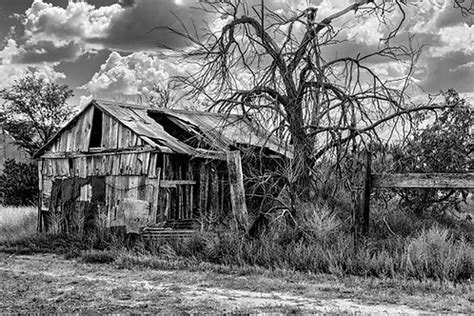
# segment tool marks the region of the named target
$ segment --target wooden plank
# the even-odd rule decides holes
[[[142,166],[138,164],[138,154],[129,154],[129,160],[128,165],[130,169],[130,174],[136,175],[140,175],[141,173],[141,168]]]
[[[79,170],[77,160],[77,158],[71,158],[72,164],[71,176],[78,177],[79,175]]]
[[[127,157],[128,159],[127,154],[121,154],[120,157],[120,164],[119,171],[118,175],[127,174]]]
[[[117,211],[115,197],[115,177],[111,176],[110,177],[106,177],[105,182],[106,180],[106,203],[109,215],[109,226],[113,226],[111,222],[116,221],[117,215]]]
[[[90,157],[85,157],[86,168],[86,172],[87,176],[92,176],[93,174],[94,168],[94,164],[93,157],[88,156]]]
[[[150,158],[150,153],[140,153],[139,155],[138,153],[137,164],[141,165],[140,166],[140,174],[143,175],[147,175],[148,173],[149,164]]]
[[[184,185],[195,185],[197,181],[193,180],[162,180],[160,183],[160,187],[165,188],[173,188],[177,186]]]
[[[72,141],[73,137],[73,133],[71,129],[68,129],[65,133],[66,140],[65,145],[65,151],[67,152],[71,152],[73,148],[72,147],[73,143]]]
[[[150,178],[155,178],[159,175],[157,175],[157,170],[158,166],[156,165],[157,163],[157,153],[150,153],[147,173]],[[161,171],[161,168],[160,169]]]
[[[162,175],[162,179],[167,180],[172,179],[172,176],[170,162],[169,155],[167,154],[163,154],[163,158]]]
[[[126,198],[120,203],[120,207],[124,214],[125,224],[127,233],[139,233],[141,229],[149,224],[149,212],[150,204],[149,202],[140,200]]]
[[[183,192],[183,186],[180,185],[176,187],[177,196],[178,200],[177,207],[178,207],[177,214],[177,219],[184,219],[184,211]]]
[[[86,151],[89,149],[90,135],[91,130],[92,126],[92,119],[93,115],[94,107],[90,107],[84,115],[82,120],[82,124],[77,126],[76,136],[76,144],[80,145],[76,148],[81,151]]]
[[[406,174],[383,174],[385,175],[378,174],[372,175],[372,187],[377,188],[411,188],[418,189],[427,188],[450,189],[470,189],[474,188],[474,173],[426,173],[422,174],[414,173],[408,173]]]
[[[55,159],[72,158],[90,156],[114,155],[124,153],[130,154],[133,153],[155,153],[160,152],[153,148],[148,147],[146,148],[139,148],[117,149],[95,149],[92,151],[74,153],[64,152],[49,152],[41,156],[41,158]]]
[[[138,176],[138,184],[137,195],[138,195],[137,199],[147,201],[148,199],[148,187],[149,183],[147,181],[147,177],[143,176]]]
[[[117,142],[116,137],[116,130],[117,126],[113,117],[111,117],[106,114],[104,114],[108,117],[109,117],[109,130],[107,131],[108,139],[108,148],[117,148],[116,146]]]
[[[69,159],[62,159],[61,164],[61,171],[62,175],[67,176],[67,177],[71,176],[69,165]]]
[[[104,168],[103,161],[103,157],[99,156],[94,156],[96,157],[93,157],[94,164],[94,168],[93,173],[95,175],[104,175]]]
[[[81,158],[76,158],[76,160],[78,164],[79,173],[79,177],[84,178],[88,177],[87,176],[87,164],[86,157],[79,157]]]
[[[159,167],[157,172],[158,176],[154,178],[150,178],[150,180],[153,185],[153,194],[152,199],[149,200],[152,201],[154,209],[154,213],[152,215],[152,222],[155,223],[159,220],[161,220],[160,207],[160,203],[162,200],[160,196],[160,169]]]
[[[246,204],[245,199],[245,190],[243,182],[243,174],[241,162],[240,151],[228,151],[227,154],[227,165],[229,180],[231,194],[232,210],[236,223],[238,228],[246,231],[248,227],[248,216]]]
[[[124,135],[123,131],[126,127],[121,124],[118,124],[117,129],[117,148],[123,148],[122,144],[123,142],[123,135]]]
[[[150,202],[150,214],[149,212],[150,223],[156,223],[157,220],[159,207],[158,203],[159,201],[159,179],[157,178],[152,178],[146,177],[146,186],[147,196],[146,200]]]
[[[104,148],[110,148],[110,141],[109,143],[110,137],[110,123],[111,123],[109,115],[103,114],[102,119],[102,130],[101,147]]]
[[[129,147],[133,147],[137,145],[138,143],[138,138],[137,134],[133,133],[132,134],[131,139],[129,145]]]
[[[42,202],[43,182],[43,176],[42,172],[43,164],[43,159],[42,159],[38,161],[38,190],[39,202],[37,220],[37,232],[41,232],[43,231],[42,218],[42,212],[41,208]]]
[[[101,165],[100,174],[103,175],[110,175],[109,169],[109,165],[108,164],[110,159],[112,158],[105,155],[101,157]]]
[[[84,115],[80,116],[77,121],[72,128],[74,132],[75,142],[76,145],[74,149],[77,151],[82,150],[84,142],[85,144],[86,142],[88,147],[89,140],[83,139],[82,138],[82,133],[81,131],[83,127],[84,129],[85,112]]]
[[[189,197],[189,208],[190,214],[189,218],[193,218],[194,217],[193,214],[194,197],[194,186],[190,186]]]
[[[57,142],[58,146],[58,151],[65,151],[66,149],[64,138],[65,135],[63,134],[58,138]]]
[[[90,202],[92,197],[92,188],[91,184],[86,184],[80,187],[80,192],[79,201]]]
[[[104,166],[104,175],[112,175],[113,171],[113,165],[115,158],[116,157],[112,156],[105,155],[103,156],[104,162],[103,160]]]
[[[132,137],[132,133],[130,129],[124,126],[123,125],[121,130],[122,132],[121,139],[121,143],[118,145],[122,148],[127,148],[132,146],[131,141]]]
[[[208,169],[209,169],[206,163],[204,162],[203,161],[200,167],[199,186],[199,209],[200,219],[203,220],[205,216],[208,212],[208,194],[209,184]],[[204,228],[202,225],[201,230]]]
[[[112,157],[111,157],[113,161],[112,164],[112,175],[116,176],[119,175],[120,175],[121,161],[121,155],[116,155]]]
[[[223,209],[222,211],[219,207],[219,200],[218,191],[219,187],[218,178],[217,168],[214,161],[213,161],[210,168],[208,169],[209,171],[210,183],[211,181],[209,196],[208,194],[208,199],[210,199],[210,204],[209,202],[211,213],[214,214],[222,214]]]

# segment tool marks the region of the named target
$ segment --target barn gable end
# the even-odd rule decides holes
[[[67,125],[49,142],[35,155],[52,154],[59,157],[62,154],[67,155],[103,150],[126,149],[130,149],[144,146],[145,144],[141,137],[116,119],[92,104],[86,108],[80,113]],[[100,121],[96,120],[98,116]]]

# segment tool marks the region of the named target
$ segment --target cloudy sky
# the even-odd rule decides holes
[[[157,25],[180,26],[174,14],[181,17],[186,21],[191,17],[198,23],[208,23],[213,28],[218,28],[226,17],[212,16],[193,9],[200,0],[97,0],[79,1],[57,0],[0,0],[0,88],[4,88],[29,71],[56,81],[70,85],[75,91],[74,104],[84,103],[91,96],[100,97],[117,93],[133,95],[146,93],[155,83],[164,83],[170,75],[182,73],[184,67],[162,53],[158,43],[181,48],[185,44],[177,38],[161,31],[148,32]],[[474,17],[463,17],[458,10],[454,10],[449,0],[409,0],[407,21],[401,33],[415,34],[418,44],[426,46],[417,67],[416,81],[425,93],[434,93],[450,88],[454,88],[468,97],[474,96]],[[351,42],[346,48],[353,52],[357,50],[365,51],[378,44],[383,32],[375,18],[352,19],[351,13],[351,20],[341,21],[347,28],[344,34]],[[348,5],[353,0],[264,0],[276,10],[303,10],[309,3],[319,7],[318,15],[323,16]],[[380,69],[388,76],[399,76],[395,65],[380,65]]]

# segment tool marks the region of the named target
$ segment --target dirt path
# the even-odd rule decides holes
[[[405,313],[416,314],[429,311],[426,307],[393,304],[379,301],[391,301],[379,297],[378,301],[371,299],[370,295],[362,298],[354,295],[358,290],[348,290],[343,284],[337,285],[332,282],[322,283],[316,286],[299,281],[280,279],[272,279],[260,276],[240,276],[201,272],[181,271],[136,270],[118,269],[110,265],[92,265],[64,259],[55,255],[47,254],[23,256],[13,256],[0,253],[0,311],[4,313],[13,312],[96,312],[104,313],[131,312],[179,312],[194,313],[199,312],[302,312]],[[461,305],[470,302],[457,302]]]

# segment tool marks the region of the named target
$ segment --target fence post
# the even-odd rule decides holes
[[[357,250],[361,235],[367,235],[369,231],[370,215],[370,202],[371,180],[371,156],[368,150],[364,149],[357,157],[357,160],[354,165],[355,167],[355,181],[354,185],[355,185],[353,213],[353,235],[355,252]]]
[[[365,149],[362,154],[362,164],[363,162],[361,173],[362,179],[361,183],[362,187],[360,203],[361,212],[359,213],[363,216],[362,234],[367,236],[369,232],[370,218],[370,204],[371,182],[371,155],[369,151]]]

